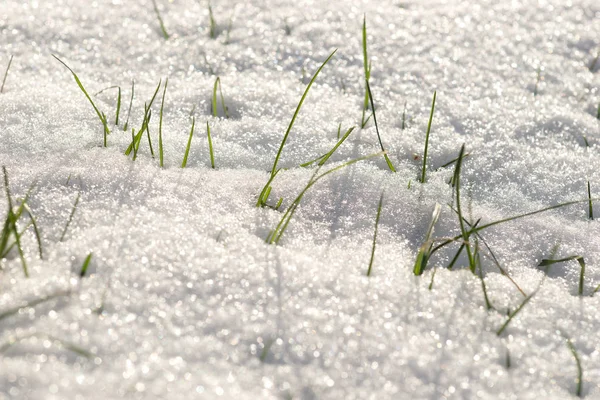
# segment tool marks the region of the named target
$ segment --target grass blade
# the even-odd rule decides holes
[[[20,311],[27,308],[32,308],[44,303],[63,296],[68,296],[72,293],[69,291],[56,292],[57,293],[40,298],[32,300],[21,305],[7,310],[1,313],[0,314],[0,321],[18,313]]]
[[[2,82],[2,86],[0,88],[0,94],[4,92],[3,91],[7,77],[9,71],[14,55],[11,55],[10,59],[9,60],[8,65],[5,71],[4,77]]]
[[[209,37],[212,39],[216,39],[217,35],[217,26],[213,13],[211,4],[209,1],[208,5],[209,17]]]
[[[591,192],[590,183],[588,180],[587,184],[588,200],[588,217],[590,220],[594,220],[593,211],[593,206]]]
[[[115,125],[117,125],[118,127],[119,121],[119,117],[121,105],[121,89],[119,86],[118,88],[117,107],[115,119]]]
[[[185,168],[187,164],[187,161],[190,150],[195,124],[195,117],[192,117],[192,124],[186,149],[182,163],[181,168]]]
[[[28,213],[33,227],[34,228],[34,232],[38,246],[38,250],[40,259],[43,259],[41,236],[38,228],[34,214],[26,203],[22,203],[25,209]]]
[[[84,261],[79,275],[81,279],[82,278],[86,275],[93,253],[89,253],[87,257],[86,257]]]
[[[432,244],[431,237],[434,231],[434,227],[438,220],[441,213],[441,205],[436,202],[430,223],[425,236],[425,239],[419,250],[415,264],[413,268],[413,273],[418,276],[418,275],[422,275],[427,264],[429,258],[431,254]]]
[[[428,150],[428,146],[431,128],[435,107],[436,96],[437,92],[434,91],[430,115],[426,134],[424,152],[423,158],[423,162],[421,178],[421,183],[425,183],[426,179],[426,166]]]
[[[369,59],[368,61],[367,40],[366,17],[366,13],[363,18],[362,39],[363,65],[364,72],[365,76],[365,80],[368,84],[369,78],[370,80],[371,66]],[[363,107],[361,121],[361,129],[363,129],[366,125],[371,116],[368,116],[365,120],[366,113],[368,109],[369,105],[370,93],[369,95],[368,87],[366,87],[364,99],[363,103]]]
[[[88,100],[94,109],[104,128],[104,147],[107,147],[107,136],[110,132],[106,119],[103,115],[98,109],[84,87],[80,80],[76,74],[69,66],[56,56],[57,55],[52,54],[52,56],[67,68],[72,74],[77,84]]]
[[[163,168],[164,166],[164,159],[163,146],[162,131],[163,113],[165,96],[167,88],[168,82],[168,77],[165,82],[162,98],[160,111],[159,118],[159,159],[160,167]]]
[[[454,176],[453,180],[455,184],[456,204],[461,234],[465,247],[469,261],[469,265],[471,272],[475,273],[475,269],[476,267],[475,263],[469,242],[470,230],[468,233],[465,227],[464,220],[462,214],[460,198],[460,175],[463,157],[465,148],[464,144],[463,144],[459,153],[458,159],[456,163]]]
[[[134,94],[135,83],[133,79],[132,81],[132,87],[130,101],[128,112],[125,124],[124,123],[123,131],[127,131],[128,127],[128,124],[130,116]]]
[[[169,39],[169,35],[167,32],[165,27],[161,16],[156,3],[156,0],[152,0],[154,10],[158,20],[162,34],[165,40]]]
[[[79,191],[76,198],[69,217],[62,233],[59,241],[61,242],[63,241],[69,226],[72,221],[74,215],[76,211],[78,203],[79,203],[80,197],[81,192]]]
[[[549,266],[558,263],[570,261],[575,260],[579,263],[580,267],[580,276],[578,290],[578,295],[583,295],[584,286],[585,264],[584,258],[582,256],[575,255],[560,259],[542,259],[538,265],[539,267],[544,266]]]
[[[374,261],[375,253],[376,243],[378,228],[382,205],[384,194],[383,190],[382,192],[379,201],[377,211],[375,223],[374,235],[373,238],[371,255],[367,272],[367,277],[371,276],[372,266]]]
[[[389,168],[392,172],[396,172],[396,170],[385,152],[381,139],[379,132],[378,127],[375,110],[374,102],[370,87],[368,80],[367,79],[366,84],[368,93],[371,105],[372,113],[373,118],[379,142],[382,152],[384,152],[384,157]]]
[[[258,198],[256,206],[261,207],[266,205],[266,199],[264,195],[267,191],[269,186],[278,170],[277,165],[284,147],[286,143],[287,139],[296,119],[304,101],[312,85],[321,71],[334,55],[337,50],[336,48],[321,65],[315,73],[306,88],[298,104],[288,127],[285,133],[275,158],[271,172],[269,181],[262,191]]]
[[[224,97],[222,91],[222,85],[219,77],[217,77],[214,84],[213,89],[212,104],[211,102],[212,109],[212,113],[214,117],[218,117],[217,100],[217,88],[219,89],[219,93],[221,98],[221,103],[225,118],[229,118],[228,108],[226,107]]]
[[[565,333],[561,331],[562,336],[566,341],[568,347],[576,362],[577,369],[578,373],[577,374],[577,378],[576,395],[579,397],[583,397],[583,371],[580,358],[576,349],[571,340]]]
[[[207,127],[207,138],[209,149],[209,150],[211,165],[212,168],[215,169],[215,165],[214,158],[213,148],[210,130],[210,127],[208,122],[208,120],[206,125]]]

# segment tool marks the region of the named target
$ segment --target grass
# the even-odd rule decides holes
[[[401,130],[405,130],[406,126],[406,115],[407,107],[407,103],[405,100],[403,111],[402,117]]]
[[[584,259],[582,256],[574,255],[565,258],[559,259],[542,259],[538,266],[549,266],[558,263],[567,262],[573,260],[577,261],[580,266],[580,276],[578,289],[578,293],[580,296],[583,295],[584,287],[584,283],[585,267],[586,267]]]
[[[419,250],[415,264],[413,268],[413,273],[416,275],[422,275],[427,264],[427,262],[431,254],[431,250],[433,245],[431,238],[434,230],[434,227],[438,220],[441,213],[441,205],[436,202],[432,216],[432,218],[426,233],[424,241]]]
[[[214,16],[212,9],[211,3],[209,1],[208,5],[209,17],[209,37],[212,39],[216,39],[218,35],[216,19],[215,21]]]
[[[366,17],[366,13],[363,18],[362,37],[363,66],[364,72],[364,76],[365,82],[369,82],[371,71],[371,63],[368,59],[367,38]],[[368,86],[366,86],[365,91],[361,121],[361,130],[365,127],[369,120],[371,116],[367,116],[367,114],[370,102],[369,101],[369,96]]]
[[[164,156],[163,145],[162,130],[163,116],[164,102],[167,88],[168,84],[168,77],[165,82],[162,98],[160,111],[159,118],[159,159],[160,167],[163,168],[164,166]]]
[[[170,35],[168,34],[164,25],[164,23],[157,6],[156,1],[157,0],[152,0],[153,6],[154,11],[159,22],[160,28],[163,36],[165,40],[169,39]]]
[[[110,129],[109,131],[107,120],[105,115],[99,111],[95,104],[85,89],[79,78],[75,72],[65,63],[55,55],[53,53],[52,56],[67,68],[72,74],[77,84],[88,100],[92,106],[103,126],[104,130],[104,139],[103,146],[107,148],[107,135],[110,134]]]
[[[426,183],[426,168],[428,149],[429,140],[431,129],[432,123],[435,107],[436,96],[437,92],[434,91],[429,120],[426,134],[424,152],[423,157],[423,161],[421,177],[421,183]]]
[[[89,253],[87,257],[85,259],[83,263],[79,274],[80,278],[86,277],[85,276],[86,274],[90,263],[92,258],[93,253]]]
[[[271,183],[279,172],[278,165],[279,160],[284,147],[287,141],[287,139],[291,131],[304,101],[307,96],[312,85],[323,68],[331,59],[337,51],[336,48],[328,57],[317,70],[308,84],[298,104],[286,131],[283,138],[277,153],[271,170],[269,179],[259,195],[256,204],[257,207],[263,207],[267,205],[267,201],[271,190]]]
[[[142,126],[134,137],[132,141],[126,150],[124,155],[129,155],[134,149],[136,156],[143,134],[147,130],[151,115],[151,111],[150,110],[160,88],[162,83],[162,78],[158,84],[151,99],[149,103],[144,106],[145,111],[144,113],[144,117],[142,121]],[[153,154],[150,137],[148,133],[148,139],[152,154]]]
[[[218,90],[218,94],[220,94],[221,100],[221,104],[225,118],[229,118],[228,108],[226,106],[222,90],[222,86],[221,84],[220,77],[217,77],[214,84],[213,89],[212,100],[211,104],[213,117],[218,117],[217,98],[217,88]]]
[[[18,231],[17,223],[22,216],[31,193],[35,185],[31,185],[28,191],[18,207],[13,208],[13,202],[10,190],[8,174],[5,166],[3,166],[4,183],[8,206],[7,214],[4,221],[2,229],[0,232],[0,260],[6,257],[12,248],[16,247],[21,261],[22,267],[25,277],[29,277],[28,267],[21,243],[21,236],[27,228],[21,232]],[[30,218],[35,228],[35,232],[38,243],[38,247],[41,259],[42,255],[41,249],[42,247],[39,232],[32,213],[29,211]],[[9,245],[12,234],[14,242]]]
[[[372,94],[368,80],[366,82],[367,90],[369,97],[371,105],[372,111],[372,115],[374,122],[378,139],[381,149],[384,154],[384,158],[389,168],[392,172],[396,172],[396,171],[383,146],[380,135],[377,122],[375,110],[374,102]]]
[[[63,241],[66,235],[68,229],[71,223],[77,208],[80,198],[81,192],[78,192],[70,214],[66,224],[59,240],[61,242]]]
[[[211,136],[210,127],[208,122],[208,120],[206,124],[207,132],[207,138],[209,151],[211,166],[214,170],[215,169],[215,165],[213,147]]]
[[[135,82],[136,81],[132,80],[132,86],[130,100],[126,121],[122,130],[126,132],[128,129],[128,125],[131,112],[132,104],[134,98]]]
[[[191,146],[194,130],[195,124],[195,118],[196,117],[192,116],[192,124],[187,145],[182,163],[181,168],[185,168],[186,167],[189,154]]]
[[[378,228],[379,221],[383,202],[384,193],[382,190],[380,197],[377,209],[377,213],[376,215],[374,232],[372,246],[371,255],[366,275],[368,278],[371,274],[373,264],[375,256],[376,243]]]
[[[3,91],[8,74],[14,56],[12,54],[11,56],[6,69],[4,75],[1,87],[0,88],[0,94],[4,92]]]
[[[114,125],[118,126],[119,122],[119,118],[121,105],[121,90],[120,86],[111,86],[101,90],[93,95],[96,96],[102,93],[107,90],[112,89],[118,89],[117,101],[117,105],[115,119]]]
[[[460,193],[460,176],[463,157],[465,149],[465,145],[463,144],[459,153],[458,160],[457,158],[453,181],[455,186],[455,190],[456,208],[458,216],[460,228],[464,246],[466,250],[469,261],[469,267],[472,272],[475,273],[476,264],[472,253],[471,248],[469,241],[470,233],[466,230],[465,225],[464,219],[462,215]]]
[[[593,204],[592,200],[590,183],[588,180],[587,184],[588,202],[588,217],[590,220],[594,220],[593,211]]]
[[[33,308],[39,305],[58,298],[72,295],[71,294],[71,291],[67,290],[68,291],[60,291],[50,295],[32,300],[18,306],[9,309],[1,313],[0,314],[0,321],[17,314],[21,311],[29,308]]]
[[[568,347],[576,362],[577,371],[577,378],[576,382],[577,382],[575,394],[579,397],[583,397],[583,371],[580,358],[577,351],[570,338],[563,332],[561,332],[562,336],[566,341],[567,347]]]

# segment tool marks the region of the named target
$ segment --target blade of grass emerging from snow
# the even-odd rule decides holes
[[[12,61],[14,56],[12,54],[11,56],[4,74],[3,82],[2,80],[2,85],[0,88],[0,93],[3,93],[3,91],[8,74]]]
[[[318,161],[318,166],[322,166],[333,154],[341,144],[345,141],[355,128],[356,127],[350,127],[346,132],[338,141],[331,150],[327,153],[315,159],[305,163],[299,165],[302,167],[307,167],[314,163]]]
[[[583,371],[580,358],[576,349],[571,340],[565,333],[561,331],[561,334],[566,341],[568,347],[576,362],[577,370],[577,377],[576,396],[583,397]]]
[[[324,67],[334,55],[337,50],[336,48],[321,65],[315,73],[306,88],[298,104],[288,127],[285,133],[275,158],[268,182],[267,183],[262,190],[258,198],[256,206],[261,207],[265,206],[268,196],[264,196],[270,189],[270,185],[274,178],[279,171],[277,167],[278,162],[281,156],[282,151],[286,143],[287,139],[305,99],[312,85],[321,71]]]
[[[372,245],[371,255],[368,268],[368,269],[366,274],[368,278],[371,274],[373,264],[375,255],[376,241],[377,237],[378,227],[381,211],[384,194],[383,190],[382,192],[379,201],[376,215],[374,233]]]
[[[590,182],[588,180],[587,184],[588,200],[588,217],[590,220],[594,220],[593,211],[593,205],[592,201],[591,192]]]
[[[106,118],[103,113],[100,112],[91,98],[85,89],[83,85],[80,80],[76,74],[69,66],[56,56],[57,55],[52,54],[52,56],[67,68],[72,74],[77,84],[88,100],[94,109],[98,117],[103,125],[104,131],[104,144],[103,142],[104,147],[107,147],[107,136],[110,132],[107,122]]]
[[[435,90],[434,93],[432,103],[429,120],[426,134],[424,152],[423,157],[423,161],[421,179],[421,183],[425,183],[426,179],[426,166],[428,150],[428,146],[430,133],[431,129],[432,121],[434,113],[436,97],[437,92]]]
[[[469,261],[469,267],[471,272],[475,273],[476,264],[475,263],[469,242],[470,231],[468,232],[465,227],[463,215],[462,214],[460,198],[460,177],[462,162],[464,154],[465,147],[463,143],[456,163],[454,176],[453,181],[455,184],[456,206],[458,215],[461,234],[465,247]]]
[[[208,5],[209,17],[209,37],[212,39],[216,39],[217,35],[217,26],[213,13],[211,4],[209,1]]]
[[[189,155],[190,150],[194,131],[195,123],[195,117],[192,117],[192,124],[190,132],[189,137],[184,156],[182,163],[181,168],[185,168],[187,164],[187,160]]]
[[[366,84],[368,93],[371,105],[372,113],[373,118],[379,143],[382,151],[384,153],[384,157],[387,164],[389,168],[392,172],[396,172],[396,170],[393,165],[391,161],[387,155],[383,146],[378,128],[375,109],[374,102],[372,94],[368,80],[367,79]]]
[[[5,166],[3,166],[4,184],[8,205],[8,209],[7,213],[0,236],[0,259],[5,257],[12,246],[7,245],[11,234],[13,235],[17,248],[25,277],[29,277],[29,275],[26,261],[20,240],[21,235],[18,231],[17,226],[17,222],[21,215],[30,194],[33,189],[33,184],[30,188],[17,211],[15,212],[13,208],[13,204],[11,196],[7,171]]]
[[[212,168],[215,169],[215,165],[214,158],[213,148],[210,130],[210,127],[208,121],[207,122],[206,126],[207,128],[207,138],[209,150],[211,165]]]
[[[425,236],[424,242],[420,248],[413,269],[413,273],[416,275],[422,275],[427,265],[428,260],[431,254],[432,244],[431,237],[433,233],[435,224],[436,224],[441,212],[441,205],[438,203],[436,203],[433,211],[432,218]]]
[[[129,155],[135,148],[136,152],[139,147],[143,133],[146,131],[149,123],[151,113],[150,110],[160,88],[162,83],[162,78],[158,84],[152,97],[148,105],[144,107],[145,111],[144,116],[142,123],[142,126],[138,132],[135,136],[133,141],[125,151],[125,155]],[[151,147],[152,156],[153,155],[153,151]]]
[[[123,131],[127,131],[128,129],[128,124],[130,116],[134,94],[135,83],[133,79],[132,81],[132,87],[131,92],[130,103],[128,108],[128,112],[125,124],[124,123]]]
[[[322,166],[317,167],[314,173],[305,187],[288,208],[282,217],[276,228],[268,235],[266,242],[270,244],[277,244],[281,238],[306,192],[316,183],[328,175],[341,169],[349,166],[360,161],[368,159],[382,155],[383,153],[379,152],[348,161],[321,174],[318,174]]]
[[[167,32],[165,27],[161,16],[156,3],[156,0],[152,0],[154,11],[156,15],[159,22],[160,28],[163,36],[165,40],[169,39],[169,35]]]
[[[217,77],[214,84],[213,88],[212,103],[211,102],[212,109],[212,113],[214,117],[218,117],[217,100],[217,88],[219,89],[219,93],[221,98],[221,103],[225,118],[229,118],[228,109],[225,104],[220,77]]]
[[[168,82],[168,77],[165,82],[162,98],[160,111],[159,118],[159,159],[160,167],[163,168],[164,166],[163,139],[162,141],[162,131],[163,113],[165,96],[167,88]]]
[[[406,116],[407,106],[407,102],[405,101],[403,110],[402,119],[401,130],[405,130],[406,124]]]
[[[371,64],[368,59],[367,42],[366,16],[366,15],[365,13],[363,20],[362,37],[363,66],[365,76],[365,80],[368,84],[370,78],[371,68]],[[370,96],[369,92],[366,87],[363,104],[363,107],[361,121],[361,129],[363,129],[366,125],[371,116],[366,116],[369,106],[369,100]]]
[[[89,253],[87,257],[85,259],[82,265],[82,267],[79,274],[80,278],[81,278],[85,277],[88,268],[91,261],[91,260],[93,253]]]
[[[566,262],[573,260],[577,261],[580,266],[580,275],[578,291],[578,295],[583,295],[584,286],[585,264],[584,258],[582,256],[575,255],[560,259],[542,259],[538,266],[549,266],[557,263]]]
[[[77,196],[74,203],[70,214],[66,224],[62,233],[59,241],[61,242],[63,241],[69,226],[72,221],[74,215],[76,211],[78,203],[79,203],[80,197],[81,192],[78,192]]]
[[[38,250],[40,259],[43,259],[42,245],[40,232],[39,231],[35,217],[29,206],[24,202],[23,201],[22,205],[29,215],[31,222],[32,225],[34,229],[34,232],[38,246]]]
[[[119,123],[119,119],[121,104],[121,89],[122,88],[118,87],[117,107],[116,111],[115,120],[115,124],[117,127]]]

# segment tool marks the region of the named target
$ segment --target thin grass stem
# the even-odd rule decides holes
[[[382,190],[379,201],[377,209],[377,213],[376,215],[374,232],[372,246],[371,255],[368,267],[367,274],[368,278],[371,274],[372,268],[375,256],[376,243],[378,228],[379,221],[381,212],[383,199],[384,195],[384,193]]]
[[[435,107],[436,96],[437,92],[434,91],[429,120],[426,134],[424,152],[423,157],[423,161],[421,177],[421,183],[426,183],[426,169],[427,161],[428,147],[430,134],[432,123]]]
[[[186,167],[189,154],[190,151],[195,124],[195,117],[192,117],[192,125],[190,131],[189,137],[184,156],[182,163],[181,168],[185,168]]]
[[[386,151],[383,146],[378,128],[375,109],[374,102],[368,79],[366,85],[371,105],[372,113],[378,139],[381,149],[384,154],[384,158],[389,168],[392,172],[397,172],[393,165],[391,161],[387,155]]]
[[[0,88],[0,94],[4,92],[3,91],[8,74],[14,55],[11,55],[6,69],[4,75],[1,87]]]

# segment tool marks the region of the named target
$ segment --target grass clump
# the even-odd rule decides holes
[[[315,73],[306,88],[298,104],[286,131],[283,138],[275,158],[270,174],[269,178],[258,197],[256,205],[258,207],[263,207],[267,205],[267,201],[271,190],[271,184],[274,179],[280,170],[277,168],[279,159],[295,121],[312,85],[323,68],[331,59],[337,51],[336,48],[321,65]]]
[[[128,155],[135,150],[134,155],[136,155],[144,132],[148,132],[147,133],[148,140],[152,156],[154,156],[150,136],[148,130],[148,126],[150,121],[151,115],[151,107],[155,99],[160,88],[162,83],[162,78],[158,84],[151,99],[149,103],[144,106],[145,111],[144,116],[142,122],[142,126],[139,130],[137,134],[135,134],[130,144],[126,150],[124,155]]]
[[[6,69],[4,75],[1,87],[0,88],[0,94],[4,92],[3,91],[8,74],[14,56],[12,54],[11,56]]]
[[[164,25],[164,23],[161,16],[156,3],[156,0],[152,0],[153,6],[154,11],[159,22],[160,28],[163,36],[165,40],[169,39],[170,35],[168,34]]]
[[[432,103],[429,120],[426,134],[424,152],[423,157],[423,161],[421,177],[421,183],[425,183],[426,179],[426,168],[428,149],[429,139],[432,123],[435,107],[436,96],[437,92],[435,90],[434,93]]]
[[[366,274],[368,278],[371,274],[373,264],[375,255],[376,242],[379,222],[382,206],[384,194],[383,190],[382,192],[379,201],[377,209],[373,239],[372,246],[371,255],[368,268],[368,269]]]
[[[52,56],[67,68],[72,74],[76,82],[80,89],[84,94],[94,109],[103,126],[104,130],[104,139],[103,146],[107,148],[107,136],[110,132],[105,114],[100,112],[91,98],[85,89],[79,78],[75,72],[65,63],[55,55],[53,53]]]
[[[194,131],[195,123],[195,118],[196,117],[192,116],[192,124],[190,132],[189,137],[184,156],[182,163],[181,168],[185,168],[186,167],[189,154],[191,146]]]

